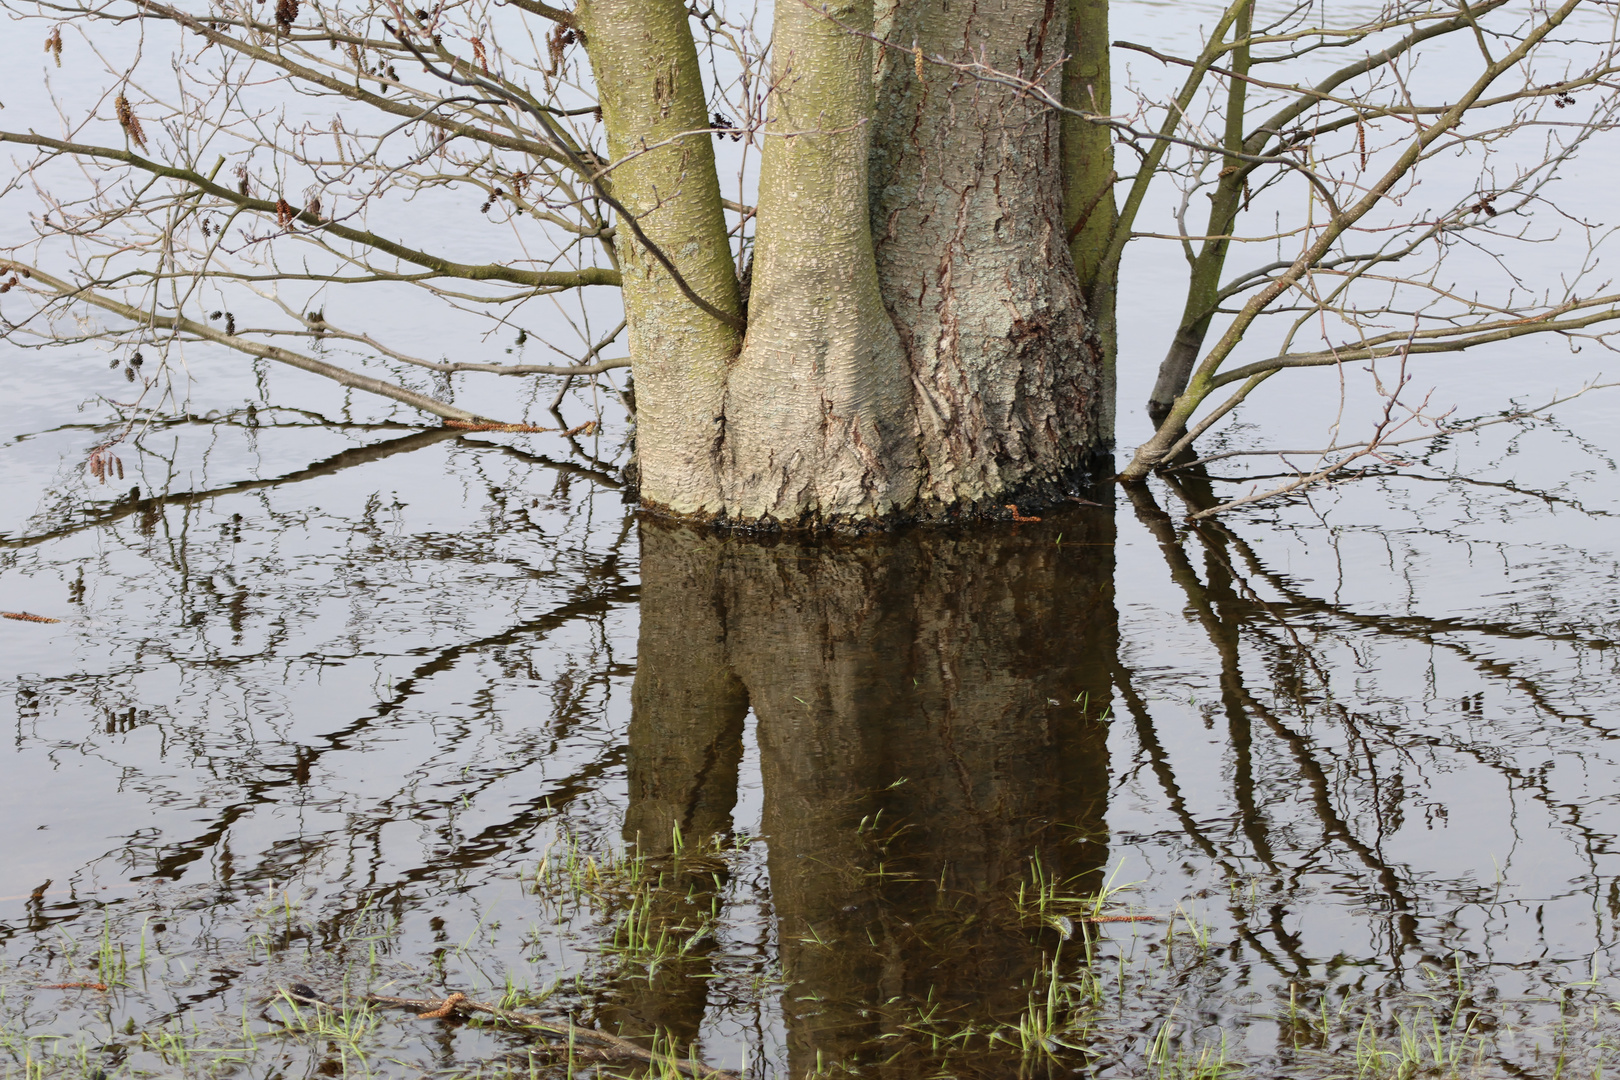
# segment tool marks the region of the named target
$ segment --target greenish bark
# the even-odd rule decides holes
[[[1578,9],[1580,0],[1568,0],[1526,33],[1510,51],[1488,63],[1470,87],[1434,121],[1421,127],[1383,174],[1365,186],[1362,198],[1333,214],[1292,264],[1247,300],[1226,329],[1188,377],[1187,387],[1176,399],[1151,439],[1139,447],[1120,478],[1128,483],[1142,480],[1179,444],[1193,414],[1218,385],[1217,373],[1256,321],[1274,301],[1291,289],[1336,246],[1342,236],[1370,211],[1387,199],[1389,192],[1424,158],[1433,144],[1455,130],[1489,87],[1520,63]],[[1373,70],[1419,41],[1474,25],[1472,12],[1455,20],[1422,29],[1386,51],[1341,69],[1316,89],[1331,88],[1357,71]],[[1278,115],[1280,119],[1298,115],[1308,109],[1309,95],[1302,95],[1299,101]],[[1282,129],[1275,119],[1254,134],[1256,139]],[[1252,388],[1267,372],[1249,376],[1245,388]],[[1228,398],[1227,406],[1240,399]]]
[[[1091,330],[1100,350],[1098,440],[1110,446],[1115,438],[1117,399],[1117,297],[1118,263],[1106,257],[1119,217],[1113,188],[1118,179],[1115,169],[1113,129],[1065,113],[1062,119],[1062,156],[1064,175],[1064,224],[1075,269],[1086,304]],[[1111,72],[1108,12],[1110,0],[1069,0],[1068,60],[1063,70],[1062,101],[1066,107],[1098,115],[1111,114]]]
[[[677,0],[583,0],[574,15],[584,32],[608,135],[611,194],[635,215],[644,233],[672,262],[693,291],[723,312],[740,316],[742,305],[727,235],[699,63],[685,7]],[[692,305],[657,259],[621,227],[616,235],[637,401],[637,470],[642,504],[683,515],[713,515],[723,511],[718,455],[722,435],[727,371],[740,346],[740,332]]]
[[[1158,427],[1153,437],[1140,447],[1121,475],[1127,482],[1143,479],[1164,457],[1190,441],[1188,423],[1211,392],[1230,380],[1247,379],[1247,385],[1191,428],[1192,433],[1239,402],[1242,396],[1271,374],[1243,369],[1217,378],[1215,374],[1259,314],[1329,252],[1342,232],[1381,201],[1384,192],[1416,164],[1421,149],[1453,127],[1486,87],[1508,69],[1497,60],[1459,103],[1419,134],[1417,142],[1372,186],[1374,190],[1333,219],[1304,255],[1244,305],[1231,326],[1200,362],[1213,308],[1221,297],[1219,281],[1229,243],[1206,241],[1194,263],[1183,320],[1163,365],[1148,409]],[[1451,19],[1419,25],[1388,47],[1340,67],[1241,137],[1246,90],[1242,80],[1231,80],[1225,148],[1257,156],[1319,103],[1320,95],[1331,94],[1358,77],[1387,66],[1425,42],[1455,33],[1476,31],[1480,16],[1503,5],[1504,0],[1490,0]],[[1184,88],[1180,106],[1183,110],[1213,57],[1222,50],[1234,52],[1234,70],[1248,71],[1247,29],[1233,31],[1230,43],[1225,42],[1227,28],[1241,19],[1246,28],[1252,19],[1252,0],[1237,0],[1226,12]],[[1231,235],[1243,188],[1254,166],[1228,154],[1212,206],[1209,236]],[[1554,26],[1573,9],[1566,5],[1551,21]],[[1522,43],[1513,53],[1524,57],[1528,47]],[[1537,39],[1546,32],[1545,25],[1533,33]]]
[[[1213,193],[1204,239],[1192,264],[1184,311],[1172,344],[1161,366],[1147,407],[1154,424],[1161,424],[1184,389],[1203,345],[1217,305],[1221,279],[1232,233],[1242,204],[1250,169],[1241,158],[1229,155],[1222,159],[1222,168]],[[1247,42],[1252,30],[1253,1],[1241,4],[1233,26],[1229,66],[1236,77],[1229,76],[1223,146],[1233,153],[1255,153],[1245,145],[1244,130],[1248,84],[1244,78],[1250,67],[1250,49]]]
[[[873,28],[872,0],[836,3],[821,11],[798,0],[778,0],[775,11],[768,128],[764,139],[747,336],[728,388],[724,445],[724,489],[727,512],[735,519],[798,525],[864,521],[906,512],[915,500],[919,475],[913,402],[901,343],[881,301],[870,233],[867,166],[873,103],[871,42],[861,34]]]

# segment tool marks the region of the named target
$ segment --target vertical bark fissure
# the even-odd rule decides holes
[[[957,80],[947,68],[915,64],[915,55],[890,51],[880,64],[872,157],[872,226],[884,301],[905,342],[917,401],[924,471],[918,512],[929,517],[997,507],[1010,496],[1058,490],[1083,465],[1098,441],[1099,378],[1078,281],[1064,236],[1061,120],[1012,91],[976,80]],[[904,0],[890,16],[889,39],[917,45],[924,54],[978,58],[1000,69],[1036,73],[1052,42],[1066,40],[1067,7],[1044,0],[1014,0],[992,13],[944,0]],[[1050,75],[1055,95],[1061,73]]]
[[[576,13],[586,38],[608,136],[613,196],[633,214],[647,238],[670,258],[690,287],[722,311],[741,316],[742,304],[727,234],[698,59],[685,7],[677,0],[585,0]],[[726,376],[742,337],[738,331],[692,305],[670,274],[622,227],[614,240],[622,268],[624,302],[637,399],[637,474],[643,504],[686,515],[712,515],[724,511],[717,449],[722,439]]]

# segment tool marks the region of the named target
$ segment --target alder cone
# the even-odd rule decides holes
[[[130,104],[124,95],[120,94],[115,99],[115,111],[118,122],[133,142],[144,150],[146,146],[144,130],[139,119],[135,115]]]

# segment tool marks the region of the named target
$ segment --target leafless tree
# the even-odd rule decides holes
[[[1112,439],[1118,267],[1130,243],[1178,243],[1190,266],[1185,303],[1149,406],[1158,428],[1122,473],[1134,481],[1177,458],[1281,370],[1373,368],[1540,334],[1605,343],[1620,297],[1600,275],[1605,227],[1561,209],[1551,187],[1585,146],[1616,124],[1614,3],[1594,0],[1522,5],[1404,0],[1334,23],[1317,4],[1236,1],[1217,14],[1196,57],[1123,41],[1111,50],[1188,72],[1173,99],[1111,94],[1106,1],[1025,6],[988,19],[935,2],[846,8],[778,0],[767,36],[751,12],[654,0],[592,0],[568,11],[534,0],[398,3],[217,0],[191,7],[154,0],[5,0],[8,14],[39,29],[49,59],[98,84],[93,99],[31,97],[21,128],[0,131],[19,166],[0,196],[29,215],[34,234],[5,248],[5,336],[13,344],[109,347],[151,416],[179,399],[184,345],[202,341],[299,368],[464,426],[538,430],[456,404],[445,391],[454,375],[591,377],[634,366],[637,478],[642,504],[676,514],[749,523],[819,525],[918,517],[1003,516],[1066,497]],[[1317,483],[1388,443],[1392,429],[1447,431],[1445,414],[1400,397],[1407,380],[1386,377],[1386,418],[1367,439],[1338,434],[1295,477]],[[478,346],[454,359],[387,327],[399,305]],[[1516,248],[1555,241],[1577,252],[1557,283],[1516,272]],[[497,341],[553,351],[546,364],[492,358]],[[1148,221],[1169,185],[1174,195],[1164,224]],[[1258,262],[1228,268],[1236,250],[1267,251]],[[470,228],[499,230],[500,242],[461,240]]]

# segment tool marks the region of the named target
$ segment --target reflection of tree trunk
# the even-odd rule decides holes
[[[683,536],[642,529],[643,559],[656,563],[656,572],[643,575],[638,673],[632,692],[629,762],[630,799],[624,837],[651,854],[667,851],[676,827],[689,844],[731,831],[731,812],[735,804],[747,692],[726,664],[724,614],[717,586],[713,548],[682,543]]]
[[[637,679],[633,685],[629,759],[629,800],[623,834],[642,853],[658,857],[669,854],[676,829],[685,844],[693,847],[731,831],[748,698],[743,686],[726,664],[724,614],[718,589],[715,546],[689,543],[682,533],[643,529],[643,563],[656,569],[643,575]],[[697,1038],[707,998],[702,956],[692,963],[665,967],[648,979],[637,976],[620,987],[602,1017],[616,1020],[625,1033],[667,1032],[684,1047]],[[710,875],[691,878],[692,895],[684,888],[659,889],[654,895],[656,923],[676,923],[706,902],[718,883]]]
[[[1035,854],[1049,873],[1066,876],[1098,871],[1105,860],[1106,725],[1097,718],[1106,705],[1117,634],[1112,595],[1113,522],[1108,511],[1085,511],[1000,535],[960,537],[933,532],[855,541],[741,540],[648,521],[642,525],[644,600],[627,831],[700,816],[698,809],[732,805],[718,786],[732,777],[706,747],[730,747],[746,699],[759,718],[771,884],[783,965],[792,988],[785,996],[792,1075],[803,1075],[817,1060],[849,1062],[882,1027],[877,1006],[895,997],[932,998],[986,1020],[1015,1020],[1044,944],[1010,917],[1011,901]]]

